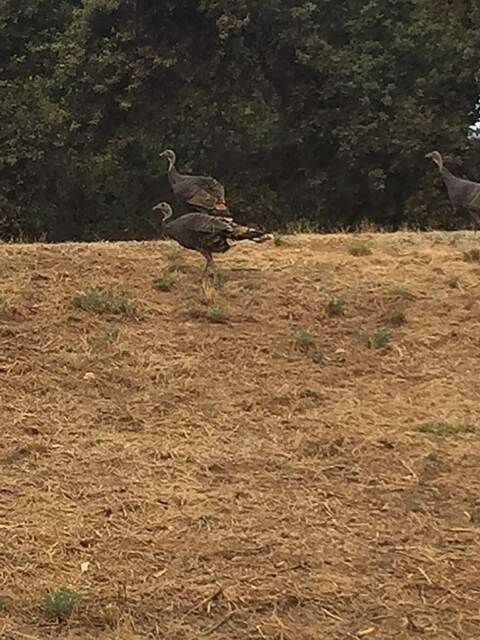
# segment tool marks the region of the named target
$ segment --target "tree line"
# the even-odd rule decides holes
[[[391,228],[409,225],[453,228],[466,222],[452,219],[443,186],[424,153],[439,148],[455,173],[480,180],[480,146],[466,134],[478,118],[478,53],[480,41],[480,6],[475,0],[440,3],[428,0],[160,0],[1,0],[0,113],[0,238],[75,240],[147,238],[158,233],[151,204],[171,197],[160,152],[169,146],[176,150],[181,171],[213,175],[226,183],[228,204],[238,219],[278,229],[292,223],[325,230],[357,226],[363,219]]]

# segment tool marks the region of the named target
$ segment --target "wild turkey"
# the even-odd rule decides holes
[[[480,183],[478,183],[454,176],[444,165],[442,155],[437,151],[427,153],[425,157],[431,159],[437,166],[446,186],[454,215],[461,209],[465,209],[469,211],[475,231],[480,227]]]
[[[217,180],[211,177],[182,174],[178,172],[175,165],[176,161],[176,156],[174,150],[168,149],[160,154],[160,157],[168,159],[168,177],[170,185],[175,196],[180,203],[187,206],[191,209],[200,210],[225,217],[230,217],[230,213],[226,204],[224,186]]]
[[[193,212],[185,214],[174,220],[167,222],[172,215],[172,208],[167,202],[161,202],[153,207],[153,211],[158,211],[162,217],[162,230],[166,236],[177,241],[182,246],[200,253],[206,258],[206,263],[202,278],[207,274],[208,270],[213,263],[212,253],[225,253],[236,241],[247,240],[262,241],[272,237],[259,230],[239,225],[228,219],[217,216],[212,216],[202,212]]]

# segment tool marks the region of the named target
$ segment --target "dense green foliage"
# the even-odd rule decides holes
[[[479,148],[466,139],[467,128],[476,121],[480,5],[474,0],[439,3],[432,0],[81,0],[0,0],[0,23],[2,32],[1,83],[0,236],[9,237],[76,239],[147,237],[155,232],[150,205],[161,199],[172,199],[159,153],[167,146],[176,149],[181,170],[212,174],[225,182],[231,209],[242,219],[277,227],[303,218],[322,228],[354,225],[364,218],[393,227],[404,223],[452,225],[445,193],[432,164],[422,156],[434,147],[444,151],[455,172],[480,178]]]

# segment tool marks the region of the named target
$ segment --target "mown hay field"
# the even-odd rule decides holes
[[[0,465],[0,637],[7,640],[88,639],[140,640],[146,638],[176,639],[322,640],[373,639],[477,640],[480,636],[480,263],[476,259],[479,240],[470,232],[297,236],[259,245],[244,243],[218,259],[216,286],[199,286],[202,259],[167,242],[130,243],[0,245]],[[58,620],[42,607],[43,594],[66,586],[80,596],[70,615]]]

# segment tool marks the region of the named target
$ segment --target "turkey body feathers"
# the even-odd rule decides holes
[[[461,207],[469,209],[480,209],[480,183],[478,183],[457,177],[450,173],[447,169],[443,168],[441,172],[442,177],[447,188],[448,194],[452,205],[455,209]]]
[[[206,176],[198,176],[181,174],[173,167],[168,173],[169,182],[175,197],[183,203],[198,208],[215,213],[219,211],[222,215],[229,212],[225,200],[225,191],[223,185],[214,178]]]
[[[223,252],[229,249],[228,239],[233,235],[233,228],[229,222],[219,217],[214,217],[204,213],[195,212],[184,215],[164,225],[164,233],[176,241],[187,249],[210,252]]]
[[[266,236],[263,232],[252,228],[239,225],[227,219],[199,212],[193,212],[184,215],[164,225],[164,233],[186,248],[203,252],[217,253],[227,251],[235,241],[248,240],[255,240]]]

